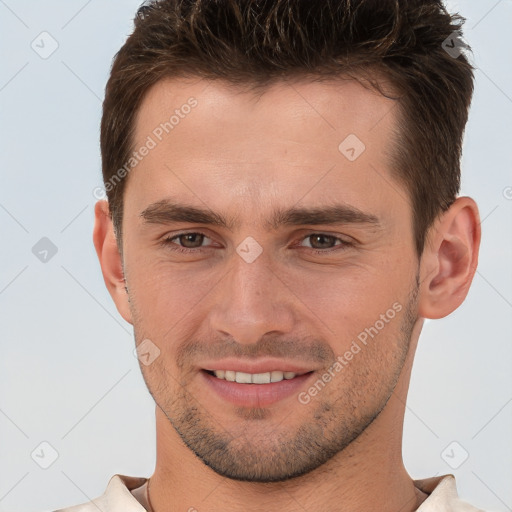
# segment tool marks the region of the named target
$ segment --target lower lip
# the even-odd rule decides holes
[[[292,395],[297,394],[305,388],[305,383],[312,377],[313,371],[290,379],[284,379],[279,382],[264,384],[246,384],[233,382],[218,378],[204,371],[200,372],[209,387],[214,391],[223,399],[235,405],[240,406],[257,408],[272,405]]]

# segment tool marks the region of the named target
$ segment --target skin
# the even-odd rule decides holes
[[[476,269],[480,234],[478,210],[472,198],[459,197],[430,229],[421,259],[414,248],[411,207],[406,189],[389,173],[386,151],[396,122],[394,102],[352,81],[276,83],[261,95],[198,79],[162,80],[150,89],[137,115],[134,146],[138,148],[161,122],[193,96],[199,104],[128,174],[124,198],[122,257],[119,251],[106,201],[96,203],[94,241],[106,284],[121,315],[133,325],[137,345],[147,338],[159,348],[161,354],[149,365],[140,364],[146,384],[156,403],[157,461],[151,484],[151,503],[157,512],[195,509],[199,511],[272,510],[413,511],[427,498],[415,486],[402,463],[402,425],[412,363],[424,318],[443,318],[464,301]],[[398,302],[401,309],[308,404],[300,403],[297,393],[269,406],[241,407],[228,403],[202,384],[200,372],[205,362],[233,355],[242,361],[273,359],[295,363],[315,371],[304,392],[331,367],[336,357],[348,351],[353,341]],[[339,202],[377,218],[378,223],[358,223],[283,225],[271,228],[266,223],[276,208],[327,206]],[[163,199],[210,210],[237,222],[233,229],[199,222],[147,222],[140,213]],[[356,134],[367,148],[355,161],[349,161],[337,147],[350,134]],[[249,236],[256,240],[263,252],[250,264],[235,250]],[[185,231],[205,234],[171,239],[166,245],[161,241]],[[195,251],[185,255],[173,250],[181,246]]]

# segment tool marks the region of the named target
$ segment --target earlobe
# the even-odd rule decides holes
[[[131,313],[128,300],[128,295],[125,286],[125,282],[122,261],[115,235],[112,221],[110,216],[108,202],[105,200],[99,200],[95,206],[95,222],[93,234],[93,240],[105,283],[109,292],[113,299],[120,314],[127,322],[132,323]]]
[[[420,316],[433,319],[445,317],[459,307],[466,297],[477,267],[481,232],[478,208],[475,202],[471,198],[463,197],[457,199],[445,213],[441,215],[429,231],[429,239],[421,259],[421,280],[419,310]]]

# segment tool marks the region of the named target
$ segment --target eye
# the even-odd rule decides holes
[[[331,235],[324,233],[312,233],[303,238],[304,241],[309,240],[309,244],[304,246],[301,242],[300,246],[304,247],[308,247],[312,249],[316,253],[320,254],[332,251],[343,250],[351,246],[351,242],[342,239],[342,238]],[[335,249],[336,245],[340,248]]]
[[[162,245],[169,246],[173,250],[180,252],[196,252],[205,247],[201,244],[206,240],[210,240],[204,233],[198,232],[184,232],[164,238],[162,241]],[[178,243],[175,242],[176,239]]]
[[[212,240],[201,232],[184,232],[165,237],[160,243],[174,251],[182,253],[199,253],[206,249],[210,248],[213,244],[203,245],[206,240]],[[301,239],[302,241],[298,246],[308,249],[317,254],[325,254],[334,251],[341,251],[346,249],[353,245],[351,242],[327,233],[311,233]],[[310,241],[304,245],[304,241]]]

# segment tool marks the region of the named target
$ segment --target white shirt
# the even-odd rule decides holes
[[[89,502],[61,509],[53,512],[147,512],[148,508],[145,496],[146,490],[147,478],[128,476],[117,474],[112,476],[103,495]],[[416,512],[485,512],[461,500],[458,496],[454,476],[450,474],[427,479],[414,481],[415,486],[430,496],[420,505]]]

